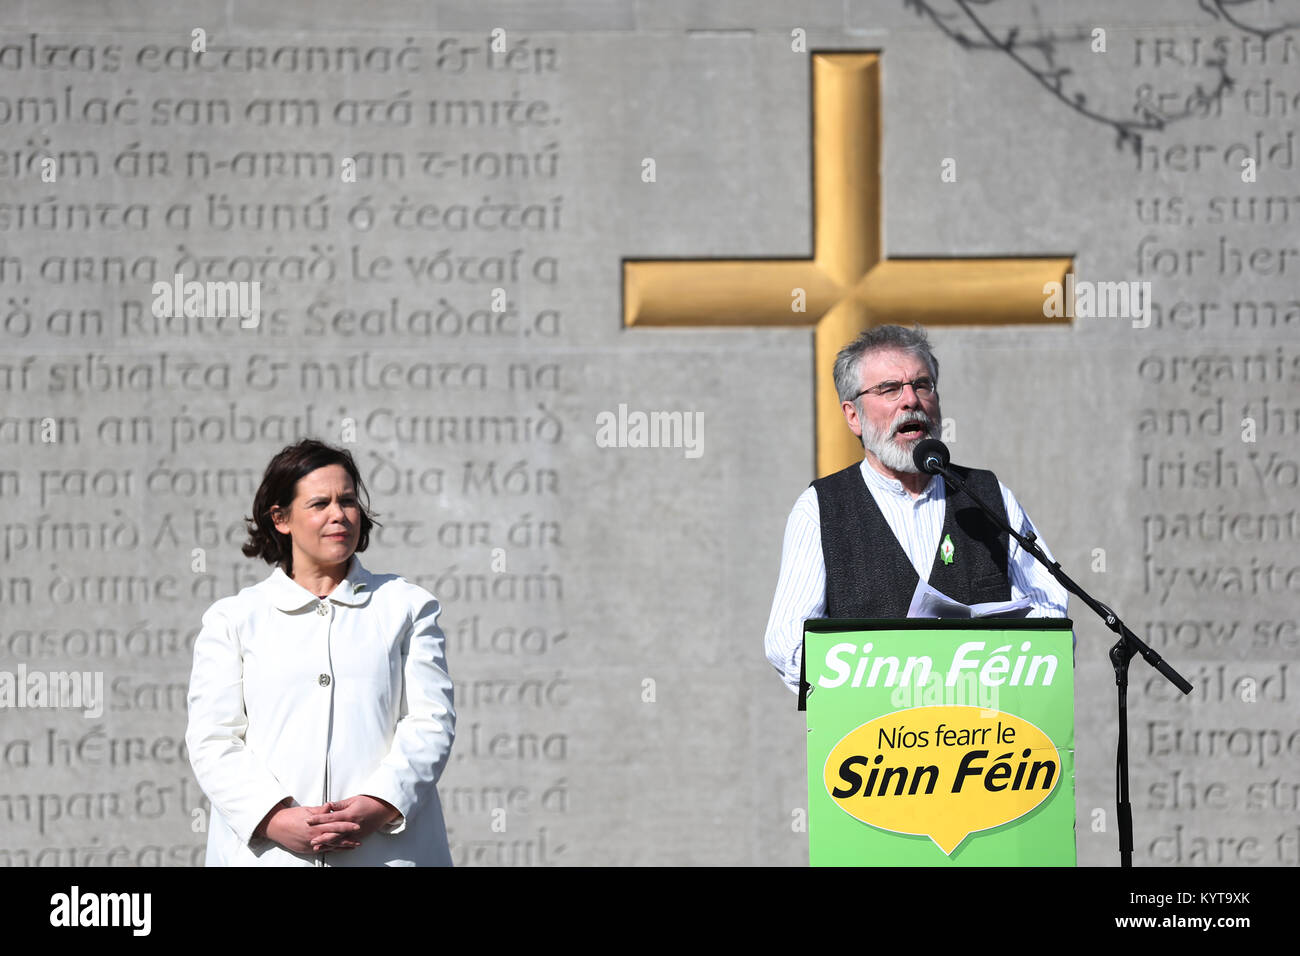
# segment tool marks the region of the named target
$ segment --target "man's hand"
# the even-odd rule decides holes
[[[361,845],[358,840],[360,827],[357,823],[328,813],[330,804],[313,807],[289,807],[283,806],[272,811],[265,823],[265,836],[290,851],[303,854],[311,854],[328,850],[356,848]]]
[[[319,828],[313,839],[313,846],[323,850],[359,846],[359,841],[401,816],[398,810],[386,802],[368,795],[357,795],[344,800],[327,803],[307,819],[308,823]],[[328,827],[341,822],[356,828],[345,833]]]

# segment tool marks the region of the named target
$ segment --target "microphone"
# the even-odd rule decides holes
[[[913,460],[920,471],[927,474],[937,474],[948,467],[950,460],[950,452],[942,441],[932,438],[926,438],[917,443],[913,451]]]

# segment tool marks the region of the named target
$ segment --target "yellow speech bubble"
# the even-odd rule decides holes
[[[968,705],[915,707],[881,716],[850,731],[832,748],[824,768],[825,789],[840,808],[862,822],[890,832],[928,836],[949,856],[969,834],[1003,825],[1029,813],[1052,793],[1061,775],[1061,758],[1054,744],[1039,727],[1015,715]]]

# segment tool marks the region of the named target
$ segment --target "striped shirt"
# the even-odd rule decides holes
[[[779,578],[765,636],[766,656],[792,690],[798,691],[804,620],[825,616],[826,572],[821,540],[819,507],[816,489],[810,485],[797,500],[786,525]],[[936,474],[918,497],[913,498],[900,481],[886,477],[864,460],[860,467],[869,491],[921,580],[927,580],[939,546],[945,514],[946,489],[944,481]],[[1012,601],[1028,597],[1032,605],[1030,617],[1066,617],[1068,593],[1016,540],[1010,538],[1008,558]],[[1013,494],[999,482],[1009,524],[1023,535],[1037,532]],[[1049,559],[1055,560],[1042,539],[1037,542]]]

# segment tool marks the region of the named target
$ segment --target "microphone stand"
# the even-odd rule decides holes
[[[1118,728],[1116,798],[1121,867],[1131,867],[1133,850],[1132,814],[1129,790],[1128,728],[1127,713],[1128,671],[1131,660],[1137,653],[1184,694],[1189,694],[1193,687],[1154,650],[1138,638],[1109,607],[1095,600],[1061,570],[1059,563],[1048,559],[1037,543],[1036,534],[1025,536],[1013,529],[983,501],[966,487],[965,483],[948,468],[945,451],[944,457],[933,454],[918,462],[927,473],[940,473],[947,482],[975,502],[997,527],[1005,531],[1041,563],[1068,592],[1078,597],[1102,619],[1108,628],[1120,636],[1109,652],[1118,691]]]

